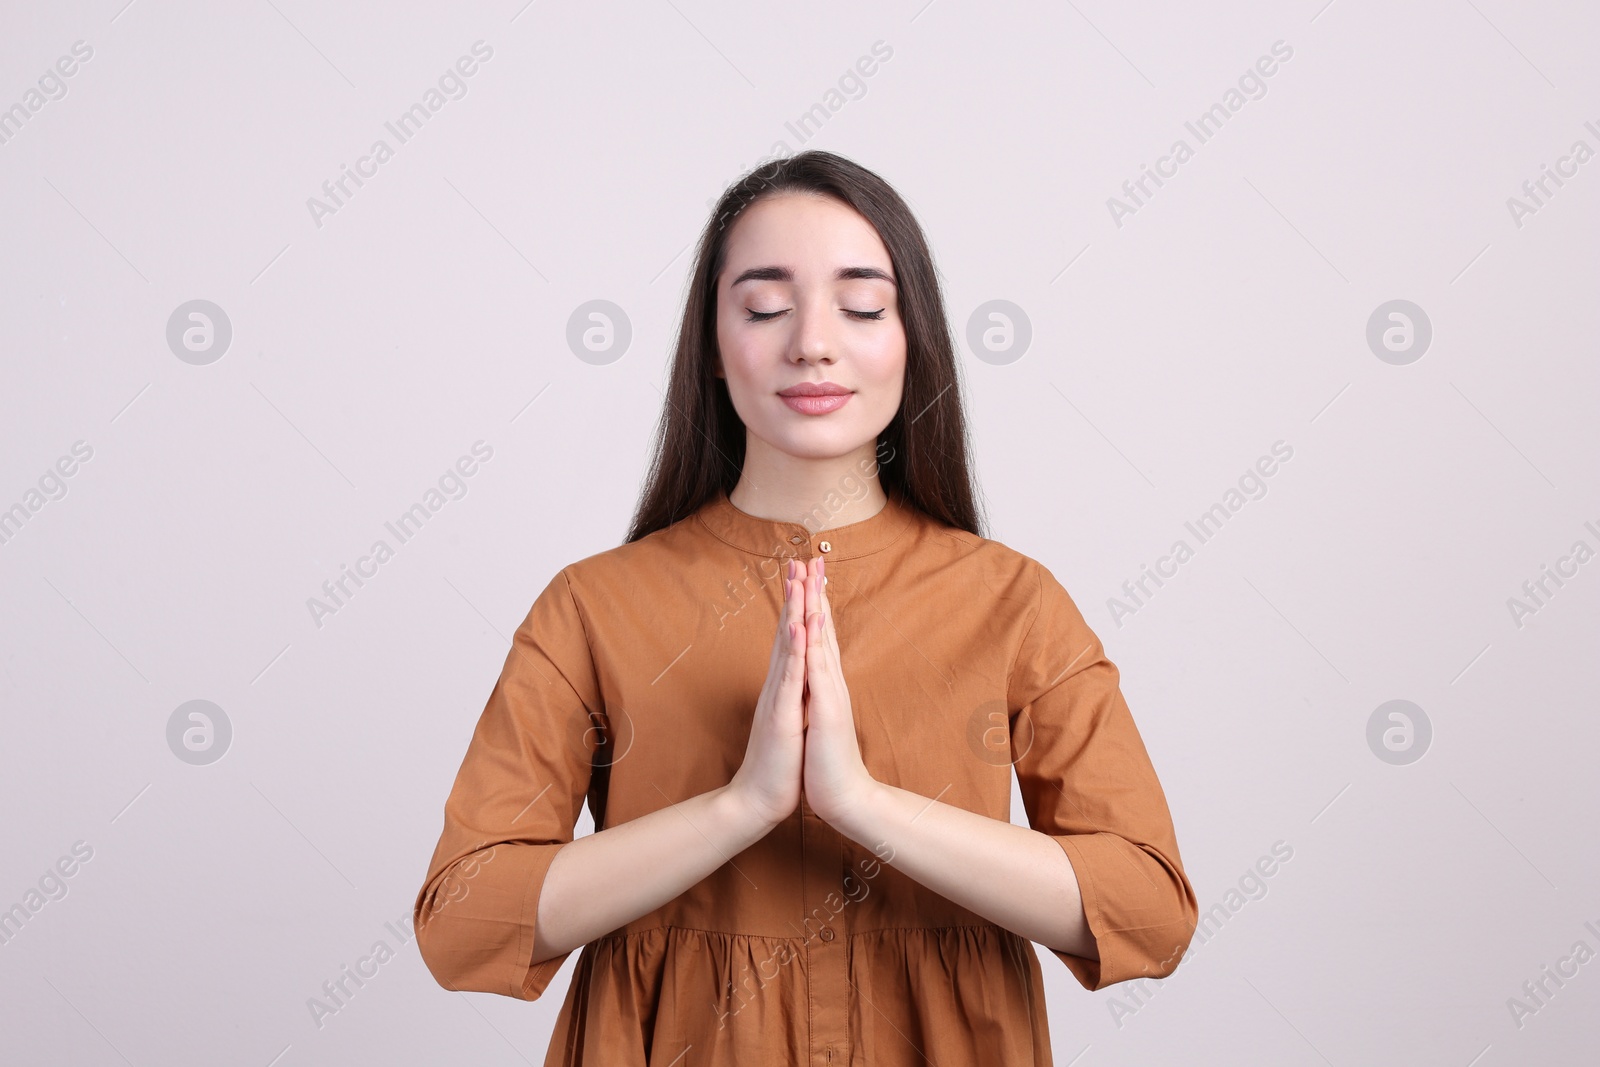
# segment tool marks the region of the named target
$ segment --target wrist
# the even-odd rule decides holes
[[[859,844],[867,844],[869,838],[875,841],[882,837],[879,815],[884,809],[885,785],[869,775],[859,783],[846,802],[842,804],[834,817],[825,820],[845,837]]]
[[[725,827],[741,851],[762,838],[784,820],[780,818],[774,818],[751,800],[745,792],[734,782],[712,791],[712,807],[717,813],[718,825]]]

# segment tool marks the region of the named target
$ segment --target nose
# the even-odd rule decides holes
[[[831,332],[835,328],[828,309],[829,298],[824,296],[816,300],[798,302],[795,311],[796,321],[792,339],[793,357],[798,360],[809,363],[832,363],[835,358],[835,347]]]

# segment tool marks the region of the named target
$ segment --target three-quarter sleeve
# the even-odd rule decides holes
[[[1198,910],[1192,887],[1184,874],[1164,793],[1119,686],[1119,673],[1069,595],[1047,568],[1035,561],[1039,587],[1037,608],[1019,650],[1008,683],[1014,765],[1030,826],[1056,840],[1067,854],[1078,879],[1084,911],[1100,959],[1096,960],[1050,949],[1088,990],[1139,977],[1166,977],[1177,966],[1192,937]]]
[[[590,783],[602,705],[585,627],[564,568],[545,586],[516,632],[500,675],[481,714],[445,805],[443,830],[413,908],[419,953],[435,979],[445,988],[498,993],[525,1000],[538,999],[571,951],[533,965],[534,932],[543,882],[557,851],[570,841]]]

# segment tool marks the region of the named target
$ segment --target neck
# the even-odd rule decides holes
[[[876,442],[868,442],[844,456],[817,459],[792,456],[751,437],[747,439],[746,458],[739,481],[729,493],[730,503],[748,515],[778,521],[803,523],[816,530],[829,529],[872,518],[888,503],[877,472]]]

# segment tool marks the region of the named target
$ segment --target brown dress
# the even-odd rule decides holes
[[[414,906],[419,952],[441,986],[536,1000],[570,953],[530,966],[540,889],[554,854],[569,841],[586,797],[598,829],[621,823],[727,784],[742,761],[778,624],[784,558],[826,554],[829,594],[864,765],[877,780],[1000,820],[1009,820],[1014,766],[1030,827],[1059,841],[1076,871],[1098,961],[1050,949],[1086,989],[1173,972],[1191,938],[1197,913],[1163,791],[1119,687],[1119,674],[1067,592],[1042,564],[1007,547],[937,522],[895,496],[872,518],[831,529],[782,522],[752,517],[720,494],[682,522],[566,566],[545,586],[518,630],[445,805],[443,831]],[[1029,941],[934,893],[822,821],[804,804],[784,823],[675,899],[582,947],[545,1062],[552,1065],[712,1067],[777,1064],[972,1067],[1052,1065],[1039,959]]]

